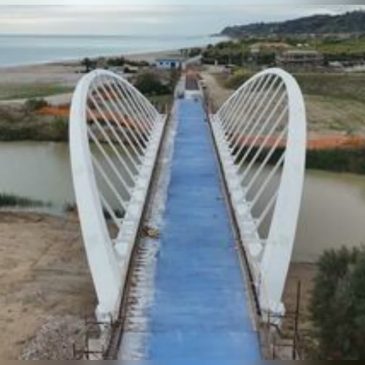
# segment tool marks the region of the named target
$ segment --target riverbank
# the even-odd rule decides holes
[[[14,104],[4,105],[0,105],[0,141],[6,142],[13,141],[42,141],[59,142],[68,140],[68,116],[58,115],[60,116],[44,115],[40,114],[38,110],[29,105],[31,103],[24,103],[26,104],[12,105]]]
[[[316,83],[316,87],[309,88],[310,81],[314,81],[312,74],[301,74],[298,80],[302,83],[307,112],[308,128],[307,155],[306,168],[328,171],[361,174],[365,174],[365,102],[361,102],[355,98],[355,86],[347,85],[341,85],[345,96],[345,100],[339,99],[339,91],[334,95],[334,90],[328,97],[313,94],[326,91],[333,86],[334,77],[327,77],[323,79],[324,83],[328,81],[328,86]],[[221,67],[208,66],[202,73],[210,103],[210,107],[213,112],[217,111],[227,98],[233,94],[234,90],[226,87],[227,76]],[[279,147],[277,154],[281,153]]]
[[[305,359],[307,355],[310,339],[308,335],[313,328],[312,327],[309,308],[313,290],[314,288],[314,280],[318,271],[317,265],[305,263],[291,263],[288,274],[283,296],[283,302],[285,306],[286,313],[282,323],[281,330],[282,337],[278,336],[276,344],[285,344],[291,346],[294,337],[295,321],[297,315],[298,324],[297,331],[299,338],[298,347],[302,357],[301,360]],[[275,351],[279,354],[283,349],[278,346]],[[291,356],[291,351],[285,351],[285,353],[290,353]]]
[[[304,73],[302,74],[294,74],[302,90],[304,96],[307,114],[309,143],[318,139],[326,137],[326,141],[321,142],[324,147],[334,147],[342,143],[341,139],[350,141],[355,137],[361,137],[365,142],[365,95],[361,89],[365,82],[365,74],[353,75],[331,74],[319,74]],[[213,112],[217,110],[230,95],[253,74],[240,70],[232,75],[224,67],[206,66],[202,74],[205,83],[211,100],[211,108]],[[235,79],[235,83],[230,81]]]
[[[1,243],[0,252],[0,358],[5,359],[35,358],[48,359],[71,359],[73,342],[82,343],[85,317],[93,316],[96,300],[83,246],[77,217],[73,214],[57,217],[34,213],[10,212],[0,211],[0,237]],[[58,342],[62,337],[64,346]]]
[[[77,217],[73,213],[63,217],[56,217],[38,213],[8,212],[0,211],[0,238],[2,242],[0,260],[0,358],[5,359],[54,359],[63,360],[72,358],[72,346],[75,342],[81,349],[85,332],[85,317],[93,318],[96,300],[83,246]],[[302,280],[302,292],[300,325],[302,329],[308,328],[308,315],[307,310],[313,278],[317,267],[312,264],[293,263],[290,268],[284,298],[287,310],[291,312],[295,307],[295,298],[297,281]],[[292,321],[287,320],[285,330],[289,332]]]

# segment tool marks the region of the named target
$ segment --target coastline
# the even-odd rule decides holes
[[[0,106],[15,105],[23,104],[28,99],[33,97],[24,94],[24,88],[32,88],[44,90],[44,95],[38,97],[43,98],[53,105],[57,106],[69,103],[71,99],[72,92],[77,83],[84,74],[84,66],[81,65],[81,59],[70,59],[61,61],[57,60],[47,62],[26,64],[27,65],[0,66]],[[128,60],[133,61],[146,61],[151,64],[158,58],[176,54],[180,52],[178,49],[169,49],[171,50],[112,55],[108,56],[100,55],[94,58],[107,57],[124,57]],[[52,90],[47,94],[48,89]]]
[[[148,34],[146,35],[94,35],[96,36],[74,34],[70,35],[54,35],[46,36],[42,34],[0,34],[0,39],[3,40],[0,52],[8,52],[7,44],[11,44],[11,55],[0,60],[0,69],[26,66],[33,65],[41,65],[53,63],[70,63],[77,62],[86,57],[93,59],[100,57],[115,57],[119,56],[144,58],[148,57],[152,54],[163,54],[178,50],[205,47],[210,44],[215,44],[228,38],[224,36],[208,34],[201,34],[193,36],[173,36],[169,34],[153,35]],[[14,43],[12,38],[21,40]],[[52,39],[56,39],[55,43]],[[43,46],[47,43],[47,47]]]
[[[168,50],[158,50],[149,52],[147,51],[137,52],[127,53],[129,52],[120,53],[100,54],[93,56],[87,56],[79,58],[67,57],[59,59],[50,60],[44,61],[19,63],[15,64],[7,65],[0,65],[0,72],[7,70],[17,69],[18,68],[35,67],[55,65],[72,66],[76,64],[80,64],[83,58],[87,57],[91,59],[104,58],[120,57],[124,57],[129,60],[134,61],[144,60],[148,62],[150,61],[153,62],[157,58],[166,56],[170,54],[174,54],[179,53],[180,49],[170,49]]]

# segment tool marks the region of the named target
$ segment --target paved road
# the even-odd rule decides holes
[[[188,90],[192,90],[196,91],[199,90],[199,86],[197,76],[193,74],[188,74],[186,77],[186,89]]]

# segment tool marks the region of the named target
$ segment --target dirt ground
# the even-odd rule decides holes
[[[78,220],[73,214],[63,218],[31,213],[18,213],[0,212],[0,359],[29,358],[33,359],[66,358],[72,356],[71,348],[74,341],[78,343],[83,340],[84,318],[92,316],[96,304],[96,300],[81,239]],[[300,322],[300,330],[305,331],[309,325],[307,309],[313,285],[313,279],[316,273],[316,266],[312,264],[291,263],[284,295],[284,301],[287,313],[294,312],[296,307],[297,282],[301,281]],[[283,330],[289,337],[293,327],[293,317],[289,316],[284,322]],[[69,346],[65,349],[56,348],[60,338]]]
[[[300,286],[299,317],[300,324],[299,329],[304,331],[308,329],[310,325],[308,308],[314,284],[314,279],[317,272],[317,267],[315,264],[305,263],[292,263],[290,266],[284,294],[284,302],[287,313],[290,314],[296,311],[297,302],[298,282],[300,282]],[[284,324],[284,330],[293,330],[293,321],[291,317]]]
[[[66,62],[62,63],[55,63],[32,65],[9,67],[0,67],[0,84],[22,84],[45,83],[58,83],[65,85],[73,86],[83,74],[79,72],[83,71],[83,67],[74,62]]]
[[[221,87],[216,78],[212,70],[208,70],[201,73],[203,81],[205,85],[211,105],[212,112],[216,112],[219,108],[232,94],[235,90],[227,89]]]
[[[35,358],[37,353],[37,346],[43,346],[56,352],[47,356],[55,358],[61,356],[52,340],[58,332],[62,332],[61,328],[67,321],[73,326],[72,333],[67,334],[70,346],[75,335],[75,342],[83,330],[83,321],[86,316],[92,316],[96,303],[96,299],[83,248],[78,221],[75,215],[70,215],[63,217],[55,217],[33,213],[0,212],[0,359]],[[70,353],[70,348],[61,350]],[[44,338],[39,338],[42,333]]]

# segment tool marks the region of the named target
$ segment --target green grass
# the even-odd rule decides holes
[[[316,169],[329,171],[336,172],[349,173],[360,174],[365,175],[365,149],[339,149],[333,148],[335,149],[323,150],[311,150],[307,151],[306,165],[308,169]]]
[[[328,97],[333,97],[341,99],[350,99],[365,102],[365,73],[348,74],[328,73],[299,73],[294,75],[298,82],[304,94],[311,95],[322,95]]]
[[[229,89],[237,89],[244,83],[250,79],[253,75],[253,73],[243,68],[239,68],[230,76],[224,81],[223,86]]]
[[[40,201],[18,196],[11,194],[1,193],[0,196],[0,207],[40,207],[49,205],[50,204],[46,203]]]
[[[306,155],[306,169],[316,169],[326,171],[345,173],[349,173],[365,175],[365,148],[354,148],[342,149],[332,148],[334,149],[322,150],[307,150]],[[268,163],[274,165],[283,153],[283,148],[277,148],[272,155]],[[269,149],[264,149],[259,155],[256,162],[262,162],[267,155]],[[247,157],[248,161],[256,154],[258,148],[253,148],[251,152]],[[245,149],[242,153],[245,153]]]
[[[68,86],[53,84],[45,84],[38,83],[34,84],[0,84],[0,100],[26,99],[33,98],[39,98],[54,95],[70,92],[74,89]]]
[[[318,72],[314,73],[295,73],[294,75],[300,86],[304,94],[311,95],[318,95],[343,99],[350,99],[365,102],[365,73],[321,73]],[[228,77],[225,81],[219,80],[221,85],[227,88],[236,89],[249,79],[253,74],[250,70],[243,68],[237,68],[232,75]]]
[[[325,54],[339,55],[344,54],[354,54],[365,53],[365,36],[357,38],[351,38],[342,40],[334,39],[325,39],[321,40],[321,39],[314,41],[309,41],[309,45],[315,49]]]
[[[343,132],[349,135],[365,135],[365,73],[350,74],[330,73],[298,73],[294,75],[298,81],[304,94],[307,112],[308,127],[311,132],[322,133]],[[235,71],[233,75],[228,77],[221,74],[213,74],[221,88],[235,89],[240,86],[247,79],[250,70],[240,68]]]
[[[165,113],[166,111],[166,105],[169,109],[172,105],[173,101],[173,95],[171,94],[164,94],[166,95],[150,96],[148,98],[149,100],[160,112]]]

